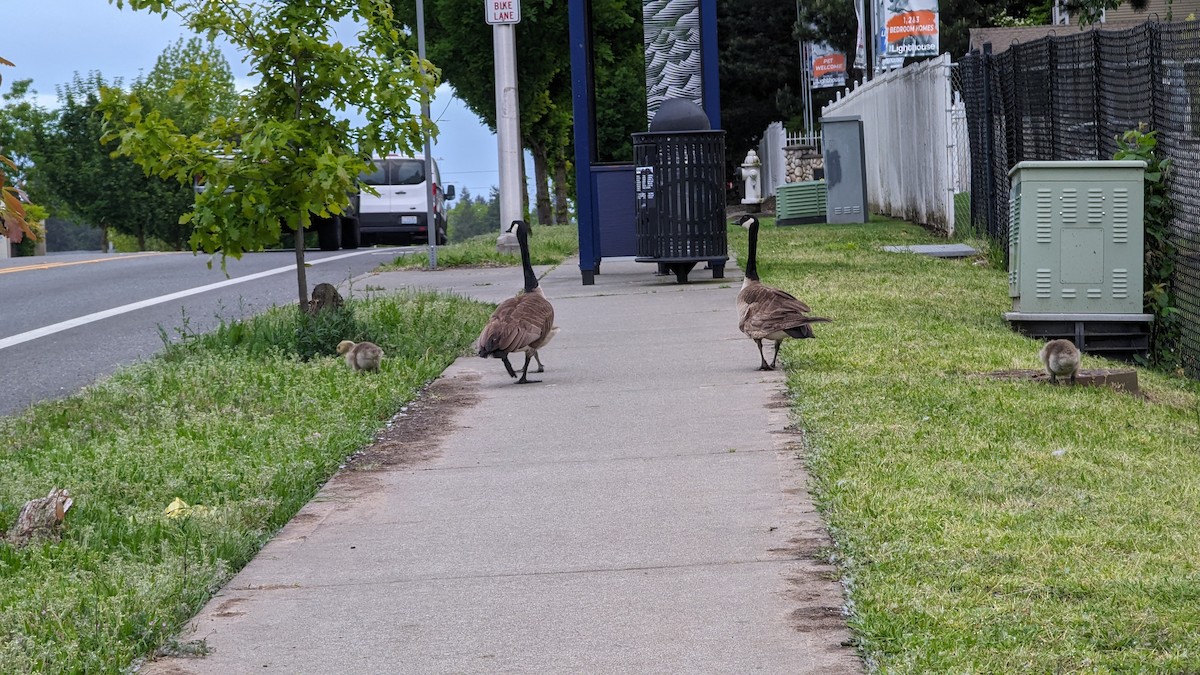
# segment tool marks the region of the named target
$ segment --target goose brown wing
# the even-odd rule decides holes
[[[769,286],[760,284],[745,288],[740,294],[739,299],[749,304],[765,303],[771,306],[791,306],[797,311],[804,313],[813,311],[808,305],[785,291]]]
[[[553,311],[548,301],[541,297],[531,294],[526,294],[507,299],[499,305],[483,330],[478,342],[481,355],[501,352],[505,353],[527,349],[548,333],[553,321]]]
[[[787,293],[770,287],[761,286],[756,288],[746,288],[745,297],[739,298],[747,304],[739,326],[742,332],[753,338],[761,338],[780,332],[806,325],[815,321],[828,321],[819,317],[809,317],[806,313],[811,311],[811,307]]]

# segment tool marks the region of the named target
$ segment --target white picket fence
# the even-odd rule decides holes
[[[828,117],[857,116],[862,119],[867,171],[867,199],[871,211],[917,222],[951,235],[955,232],[955,195],[971,191],[971,151],[967,128],[967,113],[961,97],[953,92],[953,66],[947,53],[939,57],[894,70],[849,89],[821,112]],[[764,132],[757,149],[762,166],[763,197],[775,196],[777,187],[788,181],[784,147],[795,145],[821,146],[821,137],[784,131],[783,122],[773,122]],[[959,202],[959,219],[968,217],[969,202]]]
[[[956,103],[952,94],[952,66],[948,53],[939,57],[889,72],[858,86],[823,109],[822,116],[857,116],[863,120],[868,203],[871,211],[916,222],[950,235],[954,233],[955,217],[954,193],[967,191],[969,183],[969,149],[966,142],[965,119],[961,102]]]
[[[784,156],[784,148],[788,141],[782,122],[774,122],[767,127],[759,143],[757,152],[761,163],[760,184],[763,198],[775,196],[777,186],[786,182],[786,164]]]

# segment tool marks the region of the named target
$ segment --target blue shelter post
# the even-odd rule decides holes
[[[576,179],[576,203],[579,234],[579,262],[583,285],[593,285],[603,257],[634,256],[636,251],[634,164],[601,163],[597,161],[596,141],[593,37],[590,0],[568,0],[573,102]],[[670,15],[683,34],[687,33],[686,26],[699,27],[699,44],[692,48],[700,51],[698,79],[700,86],[695,102],[701,106],[709,120],[711,129],[720,129],[720,113],[716,0],[691,0],[691,8],[684,7],[683,16],[679,16],[679,3],[672,3]],[[643,20],[655,5],[643,0]],[[645,131],[630,129],[630,133]],[[673,53],[679,57],[681,49]]]

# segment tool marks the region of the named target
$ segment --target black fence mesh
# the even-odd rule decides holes
[[[960,61],[972,153],[971,226],[1007,251],[1009,231],[1009,170],[1019,162],[1029,160],[1110,160],[1118,149],[1116,138],[1143,123],[1159,134],[1159,156],[1170,158],[1173,165],[1168,184],[1176,208],[1169,232],[1178,251],[1171,286],[1175,295],[1181,328],[1179,348],[1181,364],[1190,377],[1200,378],[1200,32],[1193,22],[1164,24],[1150,23],[1120,31],[1093,31],[1014,45],[1000,54],[972,52]]]

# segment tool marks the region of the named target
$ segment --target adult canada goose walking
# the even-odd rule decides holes
[[[815,337],[810,324],[833,321],[827,318],[806,315],[812,311],[808,305],[786,292],[760,283],[756,263],[759,222],[754,216],[745,215],[736,222],[749,230],[747,259],[743,284],[737,298],[737,306],[739,314],[739,329],[756,343],[760,353],[761,365],[759,370],[774,370],[782,340],[789,338],[803,339]],[[773,358],[770,364],[766,363],[762,343],[765,338],[774,341],[775,347]]]
[[[508,231],[515,232],[520,249],[525,282],[524,291],[513,297],[505,300],[497,307],[482,331],[477,342],[479,356],[485,358],[501,358],[510,377],[518,377],[508,358],[509,354],[516,352],[525,352],[525,360],[520,377],[516,383],[521,384],[540,381],[527,379],[527,372],[531,359],[536,359],[538,364],[537,372],[545,372],[538,354],[539,349],[549,342],[558,329],[553,326],[554,310],[541,289],[531,263],[528,239],[531,227],[524,220],[514,220]]]

